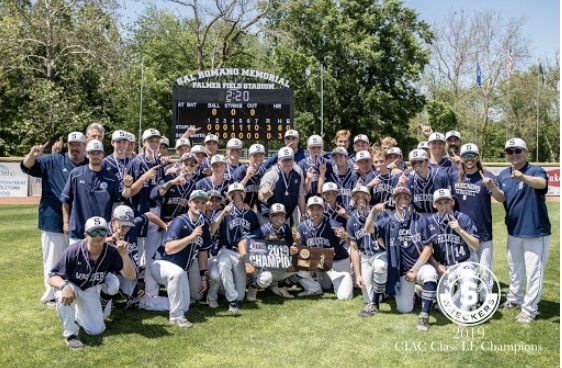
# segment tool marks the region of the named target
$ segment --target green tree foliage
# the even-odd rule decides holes
[[[423,45],[433,39],[428,24],[419,20],[416,13],[411,9],[403,7],[401,2],[392,0],[382,1],[347,0],[343,1],[325,0],[294,0],[287,3],[270,25],[274,41],[274,56],[281,74],[288,76],[295,90],[296,108],[295,117],[297,128],[305,135],[320,132],[320,67],[324,70],[324,132],[331,138],[337,129],[344,127],[351,130],[353,134],[365,133],[373,140],[389,135],[398,138],[400,144],[405,144],[408,122],[424,105],[424,98],[418,94],[412,82],[417,80],[429,60],[429,54]]]
[[[431,100],[426,106],[429,117],[428,118],[429,125],[437,132],[445,132],[456,129],[458,123],[457,120],[457,116],[455,112],[448,103],[439,101]]]

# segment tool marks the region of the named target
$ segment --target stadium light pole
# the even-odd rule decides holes
[[[141,59],[141,73],[140,90],[140,94],[139,115],[139,142],[142,142],[142,118],[143,98],[143,92],[144,72],[144,56],[142,56]],[[139,143],[139,149],[141,145]]]

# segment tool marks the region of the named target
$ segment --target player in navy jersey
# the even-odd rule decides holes
[[[252,210],[258,203],[259,183],[266,171],[265,165],[263,164],[265,159],[265,147],[260,144],[255,144],[249,147],[249,164],[240,165],[234,173],[234,180],[238,182],[244,186],[246,190],[245,202]]]
[[[369,205],[371,195],[366,186],[357,186],[353,192],[353,201],[355,209],[352,213],[346,228],[350,241],[350,254],[353,266],[357,286],[361,288],[364,300],[367,305],[358,316],[371,316],[378,313],[379,303],[385,290],[387,278],[387,256],[384,248],[380,246],[376,237],[370,233],[365,231],[365,224],[367,216],[371,211]]]
[[[108,226],[104,218],[95,216],[88,219],[82,226],[85,230],[85,239],[68,247],[54,266],[50,273],[49,283],[55,290],[57,311],[63,324],[64,331],[63,335],[68,346],[72,349],[79,349],[84,347],[83,343],[78,339],[79,325],[83,327],[86,333],[90,335],[100,335],[105,329],[104,319],[100,297],[101,290],[108,295],[115,295],[119,289],[119,280],[115,277],[107,277],[109,273],[120,273],[128,279],[134,279],[136,275],[133,262],[129,256],[126,242],[120,241],[113,247],[105,243]]]
[[[241,167],[239,160],[242,153],[243,145],[242,141],[236,138],[232,138],[227,142],[226,149],[226,167],[225,178],[229,180],[234,180],[234,174],[237,169]]]
[[[126,150],[126,157],[130,160],[131,160],[136,156],[135,152],[135,148],[136,140],[135,135],[129,132],[125,132],[127,133],[127,137],[128,143]]]
[[[423,286],[422,299],[422,311],[419,315],[417,329],[419,331],[427,331],[429,327],[429,315],[433,301],[436,295],[438,277],[435,268],[427,262],[430,258],[433,248],[433,235],[429,230],[426,217],[411,210],[412,194],[407,187],[396,187],[393,193],[393,199],[395,203],[395,210],[388,216],[383,216],[376,218],[374,213],[369,214],[365,224],[365,231],[376,234],[380,244],[386,248],[388,263],[388,275],[386,291],[388,295],[396,295],[396,305],[399,313],[410,313],[414,306],[415,283]]]
[[[196,190],[191,193],[189,200],[189,212],[176,218],[168,228],[162,242],[155,255],[155,260],[151,266],[155,280],[166,287],[170,306],[169,323],[182,328],[188,328],[193,326],[185,317],[189,309],[191,299],[201,299],[203,294],[208,289],[208,274],[207,270],[208,250],[213,246],[207,222],[203,213],[208,198],[206,193],[200,190]],[[196,296],[191,296],[191,287],[193,283],[198,292]],[[196,258],[198,262],[193,262]]]
[[[218,218],[217,221],[221,221],[220,231],[221,235],[221,249],[218,256],[218,267],[220,275],[220,279],[225,291],[225,296],[229,304],[229,311],[235,313],[239,311],[238,302],[243,300],[245,295],[247,277],[243,260],[238,252],[238,243],[246,236],[255,230],[259,228],[259,224],[256,213],[251,210],[245,208],[244,200],[245,192],[244,187],[239,183],[232,183],[228,189],[228,195],[232,201]],[[218,280],[213,280],[213,282],[218,282]]]
[[[332,170],[327,158],[325,157],[323,152],[324,144],[322,137],[318,135],[313,135],[309,137],[307,147],[309,154],[307,157],[297,162],[304,175],[305,179],[303,187],[305,194],[305,199],[307,199],[311,196],[316,196],[321,195],[321,189],[324,183],[326,176],[330,174]]]
[[[430,154],[429,166],[446,171],[448,175],[455,175],[458,170],[458,165],[449,158],[446,154],[446,140],[445,136],[441,133],[435,132],[430,135],[428,141],[429,148]]]
[[[226,193],[229,185],[233,183],[233,179],[228,179],[225,177],[226,167],[227,166],[225,157],[221,155],[214,155],[210,161],[211,172],[211,176],[203,178],[196,183],[195,189],[199,190],[203,190],[207,192],[211,190],[216,190],[220,192],[223,196],[223,204],[226,204]]]
[[[439,169],[428,166],[428,158],[425,151],[416,149],[411,152],[409,156],[413,171],[411,173],[406,170],[399,179],[397,185],[400,186],[405,186],[409,188],[413,196],[412,201],[414,209],[417,213],[421,213],[428,214],[436,212],[433,206],[433,193],[438,189],[450,189],[450,184],[448,175]]]
[[[387,155],[387,159],[388,163],[387,166],[392,176],[400,174],[407,169],[407,167],[404,161],[402,150],[398,147],[391,147],[385,151]]]
[[[333,170],[328,174],[327,173],[325,182],[332,182],[336,184],[338,188],[338,204],[345,208],[347,211],[351,212],[353,208],[350,206],[351,194],[352,189],[356,186],[358,176],[353,167],[349,165],[348,157],[348,153],[343,147],[336,147],[332,152],[332,159],[333,163],[332,166]]]
[[[502,203],[504,199],[503,191],[496,185],[494,175],[484,170],[479,154],[479,148],[474,144],[470,143],[463,145],[460,150],[461,163],[459,167],[459,176],[457,181],[453,184],[455,201],[458,205],[459,210],[469,216],[474,222],[478,230],[480,245],[479,249],[477,253],[479,263],[488,269],[493,270],[492,218],[491,197]],[[485,277],[490,274],[484,273]]]
[[[345,230],[337,223],[324,216],[324,201],[319,197],[311,197],[307,202],[307,207],[308,219],[297,226],[297,230],[299,234],[298,244],[310,247],[323,248],[333,248],[335,252],[332,269],[326,272],[333,285],[334,291],[338,300],[350,300],[353,296],[353,284],[350,269],[350,264],[349,255],[345,247],[348,238]],[[321,294],[321,287],[318,292],[309,291],[305,291],[299,294],[299,296],[304,296]]]
[[[219,230],[222,219],[231,210],[231,206],[227,208],[227,212],[223,213],[226,207],[223,204],[223,196],[217,190],[211,190],[207,192],[209,199],[206,205],[205,213],[207,221],[208,222],[213,243],[213,247],[209,251],[208,269],[210,281],[209,288],[207,295],[207,301],[210,308],[216,308],[219,306],[217,301],[219,289],[221,285],[220,280],[220,275],[218,267],[218,254],[221,246],[220,239],[221,239]]]
[[[113,152],[111,155],[104,157],[102,163],[102,167],[115,175],[119,181],[123,180],[125,168],[128,167],[129,159],[126,155],[126,151],[129,144],[127,132],[120,130],[116,130],[118,131],[113,132],[112,137],[111,144],[113,148]],[[120,188],[121,190],[124,188]]]
[[[198,170],[198,161],[194,154],[186,153],[180,158],[179,162],[180,172],[166,176],[153,190],[150,198],[155,199],[160,208],[160,217],[164,222],[169,223],[176,217],[187,212],[189,196],[194,189],[198,176],[195,174]]]
[[[376,177],[376,173],[373,169],[372,157],[369,151],[361,151],[356,155],[357,177],[357,183],[359,183],[366,186],[369,183]]]
[[[507,227],[508,236],[507,245],[507,256],[510,279],[510,285],[506,303],[502,307],[508,309],[521,307],[522,311],[517,317],[517,323],[531,323],[535,318],[538,312],[538,304],[541,298],[543,278],[546,265],[551,237],[551,226],[545,201],[545,196],[548,190],[548,176],[544,169],[530,164],[526,160],[528,153],[525,141],[519,138],[512,138],[505,143],[505,152],[511,167],[503,170],[498,176],[498,180],[505,197],[503,204],[506,212],[505,222]],[[527,275],[527,292],[524,298],[522,289],[525,279]]]
[[[460,150],[462,142],[461,137],[461,133],[457,131],[448,131],[445,136],[446,140],[446,144],[447,154],[449,157],[455,164],[460,165],[461,162],[460,157]]]
[[[293,150],[294,156],[294,161],[298,163],[300,161],[308,156],[308,152],[303,149],[299,143],[300,140],[298,131],[292,129],[285,132],[284,137],[284,142],[285,146],[289,147]],[[264,164],[267,170],[273,166],[278,163],[279,156],[278,158],[279,153],[275,152]]]
[[[149,211],[157,216],[160,216],[160,208],[154,199],[150,199],[152,191],[163,178],[164,171],[161,162],[156,155],[160,142],[161,135],[157,129],[148,129],[143,132],[142,141],[144,153],[137,156],[129,163],[129,169],[135,181],[132,188],[133,191],[132,206],[136,216],[143,214]],[[155,252],[162,239],[163,234],[155,224],[149,223],[148,226],[144,227],[138,235],[139,251],[141,254],[141,263],[145,268],[145,290],[146,294],[156,297],[159,292],[159,288],[150,271]]]
[[[295,157],[293,151],[290,147],[284,147],[279,150],[278,157],[278,164],[267,171],[260,182],[260,188],[258,193],[258,197],[261,203],[261,215],[260,219],[261,223],[266,223],[270,204],[276,203],[283,203],[288,213],[291,224],[297,223],[297,211],[295,211],[298,205],[300,212],[301,221],[304,221],[305,209],[304,189],[303,188],[304,180],[303,173],[299,166],[294,163]]]
[[[323,185],[322,190],[322,196],[324,200],[325,206],[325,216],[333,220],[338,223],[345,228],[347,221],[349,217],[348,213],[345,208],[338,204],[338,187],[336,183],[328,182]]]
[[[64,154],[53,154],[41,156],[48,144],[33,146],[28,154],[20,164],[21,171],[33,177],[41,178],[42,194],[38,214],[38,226],[41,231],[41,243],[43,258],[44,279],[45,291],[41,298],[41,302],[55,307],[54,290],[48,283],[49,273],[54,265],[68,245],[68,237],[63,230],[62,205],[60,197],[70,173],[74,168],[88,164],[88,160],[84,155],[86,144],[85,136],[79,132],[73,132],[68,135],[68,152]],[[62,136],[60,143],[62,147]]]
[[[187,138],[181,138],[176,141],[176,153],[174,156],[170,156],[170,158],[178,156],[178,161],[169,164],[164,167],[164,178],[171,174],[177,174],[180,170],[180,161],[182,156],[186,153],[190,153],[191,149],[190,143]]]
[[[392,175],[388,167],[389,162],[388,155],[386,152],[379,149],[373,149],[373,164],[377,173],[376,177],[366,185],[371,192],[372,196],[371,200],[371,204],[374,205],[381,203],[386,203],[386,208],[393,209],[392,194],[393,190],[396,185],[401,175]]]
[[[125,171],[122,184],[113,173],[102,168],[102,161],[104,154],[102,142],[92,139],[86,148],[89,161],[88,165],[77,167],[71,172],[61,195],[64,231],[69,234],[71,244],[84,237],[84,225],[87,219],[94,216],[100,216],[109,221],[114,202],[120,202],[122,197],[127,198],[131,197],[131,189],[133,178]],[[123,183],[124,189],[120,193],[120,188]]]
[[[366,151],[368,152],[370,147],[370,142],[368,137],[364,134],[360,134],[356,136],[355,136],[353,140],[353,146],[355,153],[354,155],[349,156],[350,163],[355,164],[357,159],[357,157],[356,157],[359,152]]]

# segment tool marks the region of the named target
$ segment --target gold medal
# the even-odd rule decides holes
[[[285,196],[289,196],[289,191],[285,191],[284,195],[285,193]]]

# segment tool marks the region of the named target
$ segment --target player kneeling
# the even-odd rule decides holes
[[[166,286],[170,305],[169,324],[184,328],[192,327],[191,323],[185,318],[185,313],[189,310],[190,302],[190,284],[199,283],[198,293],[202,294],[207,290],[209,281],[207,276],[208,251],[213,245],[207,222],[203,213],[208,197],[205,191],[195,190],[190,195],[188,204],[189,212],[175,218],[165,234],[163,242],[156,251],[155,260],[151,267],[152,274],[158,283]],[[201,278],[193,276],[192,267],[198,267]],[[198,258],[198,264],[193,263],[194,258]]]
[[[388,278],[386,292],[390,295],[396,295],[396,302],[398,313],[411,313],[414,306],[415,283],[423,286],[422,299],[422,311],[419,316],[417,328],[418,331],[427,331],[429,327],[429,314],[437,289],[437,273],[434,267],[427,263],[432,253],[433,247],[433,239],[425,217],[412,211],[412,195],[409,189],[405,187],[396,187],[393,192],[393,199],[395,203],[395,211],[389,215],[375,220],[375,214],[370,214],[366,221],[365,230],[370,233],[375,232],[379,241],[386,249],[388,261]]]
[[[85,238],[67,248],[50,273],[49,284],[55,288],[56,308],[63,324],[65,340],[70,349],[79,349],[85,346],[78,338],[79,325],[83,327],[86,333],[90,335],[99,335],[105,330],[105,326],[100,295],[102,291],[107,295],[115,295],[119,289],[119,281],[116,277],[108,274],[120,272],[126,279],[133,280],[136,276],[135,266],[128,253],[128,244],[120,239],[114,248],[105,242],[108,231],[107,222],[101,217],[94,216],[88,219],[85,225]]]

